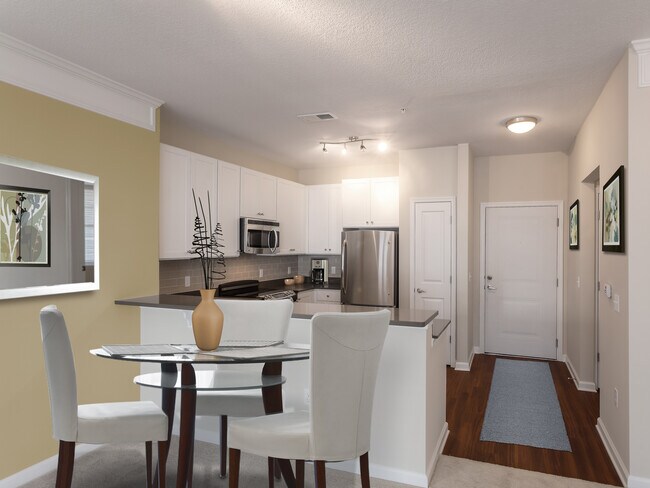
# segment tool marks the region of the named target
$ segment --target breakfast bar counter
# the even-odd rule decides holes
[[[200,297],[187,295],[154,295],[150,296],[128,299],[116,300],[115,304],[124,305],[193,311],[200,301]],[[381,307],[373,307],[346,305],[331,303],[313,303],[295,302],[292,318],[309,319],[315,314],[321,312],[342,312],[349,313],[381,310]],[[437,317],[438,313],[436,310],[424,310],[404,308],[390,308],[391,314],[390,325],[416,327],[424,327]],[[223,299],[238,299],[236,298],[219,298]]]
[[[449,321],[437,318],[437,311],[403,309],[392,309],[390,325],[380,360],[372,417],[371,446],[369,456],[371,476],[414,486],[427,487],[448,434],[446,418],[446,363],[449,350]],[[192,311],[199,302],[200,297],[184,295],[156,295],[115,301],[120,305],[140,307],[140,339],[142,344],[180,343],[194,343],[191,320]],[[380,308],[343,305],[332,303],[313,303],[295,302],[286,340],[290,343],[309,344],[311,340],[310,318],[318,312],[338,312],[351,313],[374,310]],[[282,373],[287,379],[283,389],[284,411],[296,411],[309,409],[309,361],[284,364]],[[218,426],[210,416],[196,419],[196,435],[198,439],[214,443],[219,438]],[[329,468],[358,472],[358,463],[354,462],[328,463]],[[141,399],[161,402],[154,390],[142,388]],[[143,364],[140,369],[143,374],[157,371],[152,365]]]

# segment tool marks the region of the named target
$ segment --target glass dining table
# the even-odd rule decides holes
[[[217,350],[206,352],[198,351],[195,346],[174,346],[179,348],[179,353],[153,354],[112,354],[102,348],[94,349],[89,352],[99,358],[146,363],[160,363],[161,372],[144,374],[135,377],[134,382],[140,386],[160,388],[162,392],[162,409],[168,417],[168,437],[161,454],[160,463],[166,463],[171,437],[175,411],[176,391],[180,391],[181,398],[180,407],[179,449],[176,488],[191,486],[197,391],[220,391],[250,389],[261,389],[265,413],[270,414],[283,412],[282,386],[286,380],[282,375],[282,364],[286,361],[297,361],[310,359],[309,345],[299,344],[276,344],[263,347],[230,345],[222,344]],[[195,370],[195,365],[224,364],[232,365],[262,363],[262,372],[238,371],[232,367],[227,370]],[[288,488],[293,488],[297,485],[289,460],[277,460],[283,477]],[[156,473],[155,486],[158,486]]]

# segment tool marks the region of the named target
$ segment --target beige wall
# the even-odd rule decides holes
[[[650,209],[650,193],[647,188],[650,177],[650,97],[650,87],[639,88],[637,82],[637,54],[629,54],[629,157],[626,177],[628,210],[627,214],[629,274],[629,329],[630,447],[630,473],[633,478],[645,478],[645,487],[650,479],[650,464],[647,457],[650,452],[650,391],[650,355],[647,348],[650,343],[650,329],[649,325],[650,307],[648,278],[650,274],[650,227],[648,219],[648,209]],[[644,486],[639,482],[637,486]]]
[[[599,167],[600,185],[604,184],[621,164],[626,164],[628,156],[628,59],[626,55],[615,69],[579,132],[570,155],[570,178],[569,201],[580,198],[580,251],[568,251],[569,271],[567,293],[567,303],[574,308],[568,322],[568,356],[581,379],[593,380],[595,339],[593,313],[594,303],[593,282],[595,229],[587,223],[594,214],[593,191],[591,185],[582,183],[595,169]],[[625,465],[629,466],[629,405],[628,296],[628,254],[599,252],[600,266],[600,282],[612,284],[613,294],[620,294],[620,312],[614,312],[613,300],[608,300],[601,291],[599,308],[600,326],[599,342],[601,358],[599,382],[600,390],[600,415]],[[614,387],[619,390],[619,407],[614,407]],[[577,288],[578,275],[581,279],[581,288]]]
[[[160,120],[160,136],[161,142],[166,144],[242,166],[278,177],[298,182],[298,171],[294,168],[260,155],[252,151],[230,144],[196,129],[179,123],[172,117],[166,116],[168,108],[162,106]]]
[[[411,231],[410,214],[410,199],[418,197],[456,197],[457,190],[458,146],[453,146],[399,151],[400,221],[400,243],[399,248],[400,261],[399,279],[400,295],[399,299],[401,307],[410,306],[410,235]]]
[[[299,170],[299,182],[306,185],[327,184],[335,184],[339,183],[344,179],[387,177],[398,176],[399,172],[399,168],[397,160],[397,153],[393,155],[388,155],[384,157],[378,157],[374,164],[369,164],[346,166],[335,166],[322,168],[308,169]]]
[[[57,304],[66,316],[75,354],[79,399],[81,403],[136,399],[139,393],[131,381],[138,368],[134,365],[97,359],[87,351],[103,343],[120,342],[135,342],[139,340],[139,309],[113,305],[115,299],[156,293],[158,288],[158,178],[159,134],[80,109],[0,82],[0,153],[99,176],[100,186],[100,245],[101,291],[0,301],[0,342],[4,344],[2,393],[0,397],[0,423],[3,441],[0,446],[0,479],[12,474],[55,454],[57,445],[52,439],[48,396],[43,361],[38,315],[40,308],[51,303]]]
[[[471,356],[474,346],[474,334],[472,320],[472,295],[470,287],[470,279],[473,269],[472,249],[473,249],[472,233],[473,177],[474,160],[468,144],[459,144],[458,149],[456,225],[457,236],[456,255],[456,329],[457,333],[456,342],[456,351],[459,361],[467,362]]]
[[[482,281],[479,276],[480,266],[480,203],[534,201],[563,201],[567,211],[568,159],[566,154],[558,152],[540,153],[475,158],[474,163],[473,240],[473,266],[475,278],[472,282],[473,312],[472,316],[474,328],[475,345],[479,345],[480,329],[480,288]]]

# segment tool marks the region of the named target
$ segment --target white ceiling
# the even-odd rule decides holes
[[[345,159],[331,151],[325,156],[317,144],[320,139],[344,139],[351,135],[388,138],[392,150],[470,143],[476,156],[567,150],[608,77],[632,39],[650,38],[650,0],[358,0],[354,1],[244,0],[0,0],[0,31],[167,102],[162,115],[296,168],[376,161],[375,150],[360,156],[356,149]],[[511,135],[502,126],[506,118],[521,114],[538,116],[542,121],[534,131],[524,136]],[[296,115],[323,111],[335,113],[339,120],[308,124],[297,119]]]

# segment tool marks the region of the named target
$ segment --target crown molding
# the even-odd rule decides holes
[[[164,102],[109,79],[103,76],[0,32],[0,80],[8,83],[64,102],[88,110],[153,131],[156,131],[156,111]]]
[[[638,87],[645,87],[650,86],[650,39],[644,39],[642,40],[636,40],[631,42],[632,47],[636,53],[638,58]]]

